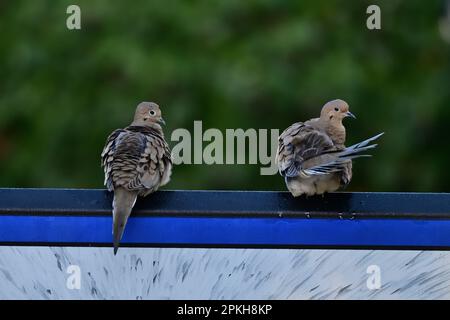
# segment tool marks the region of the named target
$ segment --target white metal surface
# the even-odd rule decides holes
[[[44,247],[5,247],[0,247],[0,299],[413,299],[450,299],[450,252],[428,251],[313,250],[259,249],[189,249],[167,248],[120,248],[117,256],[113,255],[112,248]],[[367,268],[374,265],[379,268],[381,289],[368,289],[367,282],[374,274],[367,274]],[[66,272],[71,264],[79,267],[80,289],[72,289],[67,286],[68,279],[79,274]]]

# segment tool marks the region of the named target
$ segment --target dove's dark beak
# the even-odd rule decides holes
[[[352,113],[349,111],[348,111],[345,113],[346,117],[351,117],[355,119],[356,119],[356,116]]]
[[[158,120],[158,123],[161,125],[166,125],[166,123],[162,117]]]

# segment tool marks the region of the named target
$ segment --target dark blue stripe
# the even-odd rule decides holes
[[[364,219],[359,220],[280,218],[239,218],[219,217],[215,218],[197,217],[139,217],[129,219],[122,242],[130,244],[178,244],[182,246],[199,245],[211,246],[256,245],[281,246],[322,246],[326,247],[337,246],[361,246],[365,247],[376,246],[439,247],[450,247],[450,220]],[[111,242],[111,218],[90,216],[83,217],[59,216],[1,216],[0,221],[0,243],[59,243],[102,244]]]

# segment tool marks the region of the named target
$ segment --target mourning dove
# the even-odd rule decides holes
[[[151,102],[142,102],[137,106],[133,122],[127,128],[115,130],[108,138],[102,153],[102,165],[105,175],[104,183],[108,190],[114,192],[113,209],[113,232],[114,254],[116,254],[129,216],[138,196],[146,196],[169,182],[172,168],[171,152],[165,140],[161,125],[165,124],[158,105]]]
[[[276,159],[279,171],[284,178],[288,189],[294,197],[304,194],[308,196],[318,194],[335,191],[342,186],[346,186],[352,178],[352,159],[370,156],[360,153],[378,146],[370,143],[380,137],[384,132],[350,147],[345,148],[346,130],[341,121],[347,117],[357,118],[349,110],[349,106],[345,101],[337,99],[326,103],[323,107],[319,118],[312,119],[305,122],[298,122],[286,129],[280,136]]]

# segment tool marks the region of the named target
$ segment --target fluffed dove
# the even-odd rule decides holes
[[[337,99],[324,104],[319,118],[293,124],[280,135],[276,159],[279,171],[284,178],[288,189],[294,197],[304,194],[308,196],[318,194],[335,191],[342,186],[346,186],[352,178],[352,159],[370,156],[360,153],[378,146],[370,143],[380,137],[384,132],[362,142],[349,147],[345,148],[346,130],[341,121],[347,117],[357,118],[349,110],[349,106],[345,101]]]
[[[113,232],[114,254],[116,254],[129,216],[138,196],[146,196],[169,182],[172,168],[171,152],[165,140],[161,125],[165,124],[159,106],[152,102],[142,102],[137,106],[133,122],[126,128],[116,130],[108,137],[101,156],[105,177],[104,183],[108,190],[114,192],[113,209]]]

